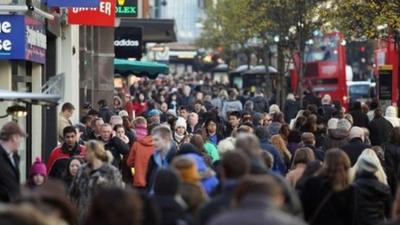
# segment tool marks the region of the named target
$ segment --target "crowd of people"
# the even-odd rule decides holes
[[[22,137],[26,135],[14,122],[6,123],[0,132],[0,225],[29,224],[40,225],[49,224],[90,225],[189,225],[266,224],[287,225],[291,224],[358,225],[400,224],[400,195],[396,195],[398,181],[400,177],[400,121],[395,107],[390,106],[383,110],[376,101],[367,103],[354,102],[348,111],[328,95],[320,97],[310,92],[306,92],[302,106],[293,94],[289,94],[283,106],[276,105],[273,98],[267,98],[261,89],[253,93],[222,87],[202,78],[189,78],[185,80],[168,79],[143,80],[132,86],[129,93],[115,96],[113,104],[109,106],[105,100],[98,101],[98,111],[86,104],[79,124],[73,125],[70,119],[76,108],[70,103],[64,104],[59,115],[58,130],[59,146],[55,146],[46,163],[38,157],[32,165],[26,185],[20,187],[17,149]]]

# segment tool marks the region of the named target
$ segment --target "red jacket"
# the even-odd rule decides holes
[[[146,177],[149,160],[152,155],[154,151],[154,147],[152,141],[152,137],[153,136],[149,135],[135,142],[132,146],[128,156],[127,163],[128,167],[134,167],[135,171],[133,183],[134,187],[145,187],[146,185]]]
[[[148,107],[147,103],[144,103],[142,104],[138,102],[134,102],[133,104],[133,108],[135,111],[135,116],[140,116],[147,111]]]
[[[84,158],[86,155],[86,147],[82,145],[77,145],[71,151],[67,150],[65,143],[64,145],[59,146],[52,150],[47,164],[48,172],[49,176],[52,177],[58,178],[62,178],[67,168],[68,163],[69,159],[75,156],[75,157],[79,157]]]

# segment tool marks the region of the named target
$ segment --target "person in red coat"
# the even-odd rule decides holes
[[[71,158],[75,156],[83,159],[86,155],[86,150],[85,146],[78,144],[78,140],[76,128],[72,126],[68,126],[63,129],[63,133],[64,143],[52,150],[48,161],[47,166],[49,173],[49,177],[55,178],[62,179],[63,176],[67,168],[68,163]]]
[[[133,109],[135,112],[135,116],[140,116],[144,114],[148,109],[148,106],[146,100],[145,102],[145,97],[143,93],[139,93],[136,98],[134,103],[133,104]]]

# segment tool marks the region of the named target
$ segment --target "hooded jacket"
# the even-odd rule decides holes
[[[328,134],[324,140],[323,149],[325,151],[332,148],[338,148],[348,142],[349,132],[349,131],[342,129],[328,129]]]
[[[135,169],[135,173],[133,181],[133,186],[136,187],[145,187],[146,185],[146,179],[147,169],[150,157],[151,157],[154,151],[154,147],[152,141],[152,136],[150,135],[140,139],[133,144],[131,148],[127,159],[127,163],[128,167],[132,167]]]

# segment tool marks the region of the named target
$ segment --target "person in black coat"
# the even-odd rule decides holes
[[[385,143],[382,147],[384,151],[385,164],[385,168],[388,180],[389,186],[390,186],[392,195],[395,196],[397,188],[397,183],[400,177],[400,128],[396,126],[392,131],[390,135],[390,139],[388,143]]]
[[[381,145],[389,139],[389,135],[393,127],[391,123],[383,117],[383,111],[380,109],[376,109],[374,115],[374,119],[370,122],[369,123],[367,127],[368,128],[370,132],[370,138],[372,147],[373,146],[377,145]]]
[[[106,100],[104,99],[103,99],[98,102],[99,108],[98,117],[102,118],[103,119],[105,123],[109,123],[111,118],[114,114],[111,110],[107,104]]]
[[[369,149],[364,151],[357,161],[356,165],[354,167],[355,179],[352,185],[356,188],[357,196],[357,209],[358,225],[375,225],[385,221],[389,218],[391,211],[391,195],[384,171],[376,154],[372,149]]]
[[[112,135],[113,132],[110,124],[103,124],[101,130],[101,135],[100,139],[104,144],[104,148],[112,153],[114,159],[113,160],[112,165],[113,165],[117,168],[121,168],[121,155],[125,155],[129,153],[129,146],[128,144],[123,142],[119,137]]]
[[[16,200],[20,194],[20,186],[19,157],[17,153],[19,146],[22,137],[26,137],[26,134],[21,129],[15,122],[9,122],[4,125],[0,131],[0,196],[0,202],[10,202]]]
[[[357,101],[353,103],[353,108],[350,112],[351,115],[353,119],[353,126],[363,127],[367,127],[369,122],[369,118],[368,118],[367,114],[364,113],[361,108],[361,103]]]
[[[340,149],[331,149],[326,154],[325,161],[325,165],[316,177],[312,177],[306,180],[300,196],[303,207],[305,220],[311,225],[355,225],[357,224],[355,199],[356,200],[355,188],[350,185],[349,168],[350,170],[350,161],[347,155]]]
[[[284,111],[284,118],[286,123],[290,123],[291,119],[295,118],[297,114],[300,109],[300,105],[299,102],[296,101],[295,96],[291,93],[289,93],[286,100],[283,111]]]
[[[349,137],[350,141],[346,144],[340,147],[349,157],[351,162],[351,166],[353,166],[356,162],[358,158],[364,150],[372,147],[368,144],[364,143],[364,132],[362,128],[358,127],[353,127],[350,131]]]
[[[268,101],[264,95],[263,91],[261,90],[257,90],[253,98],[251,98],[252,103],[253,101],[254,107],[254,111],[257,112],[261,113],[268,112],[269,107],[268,102]]]

